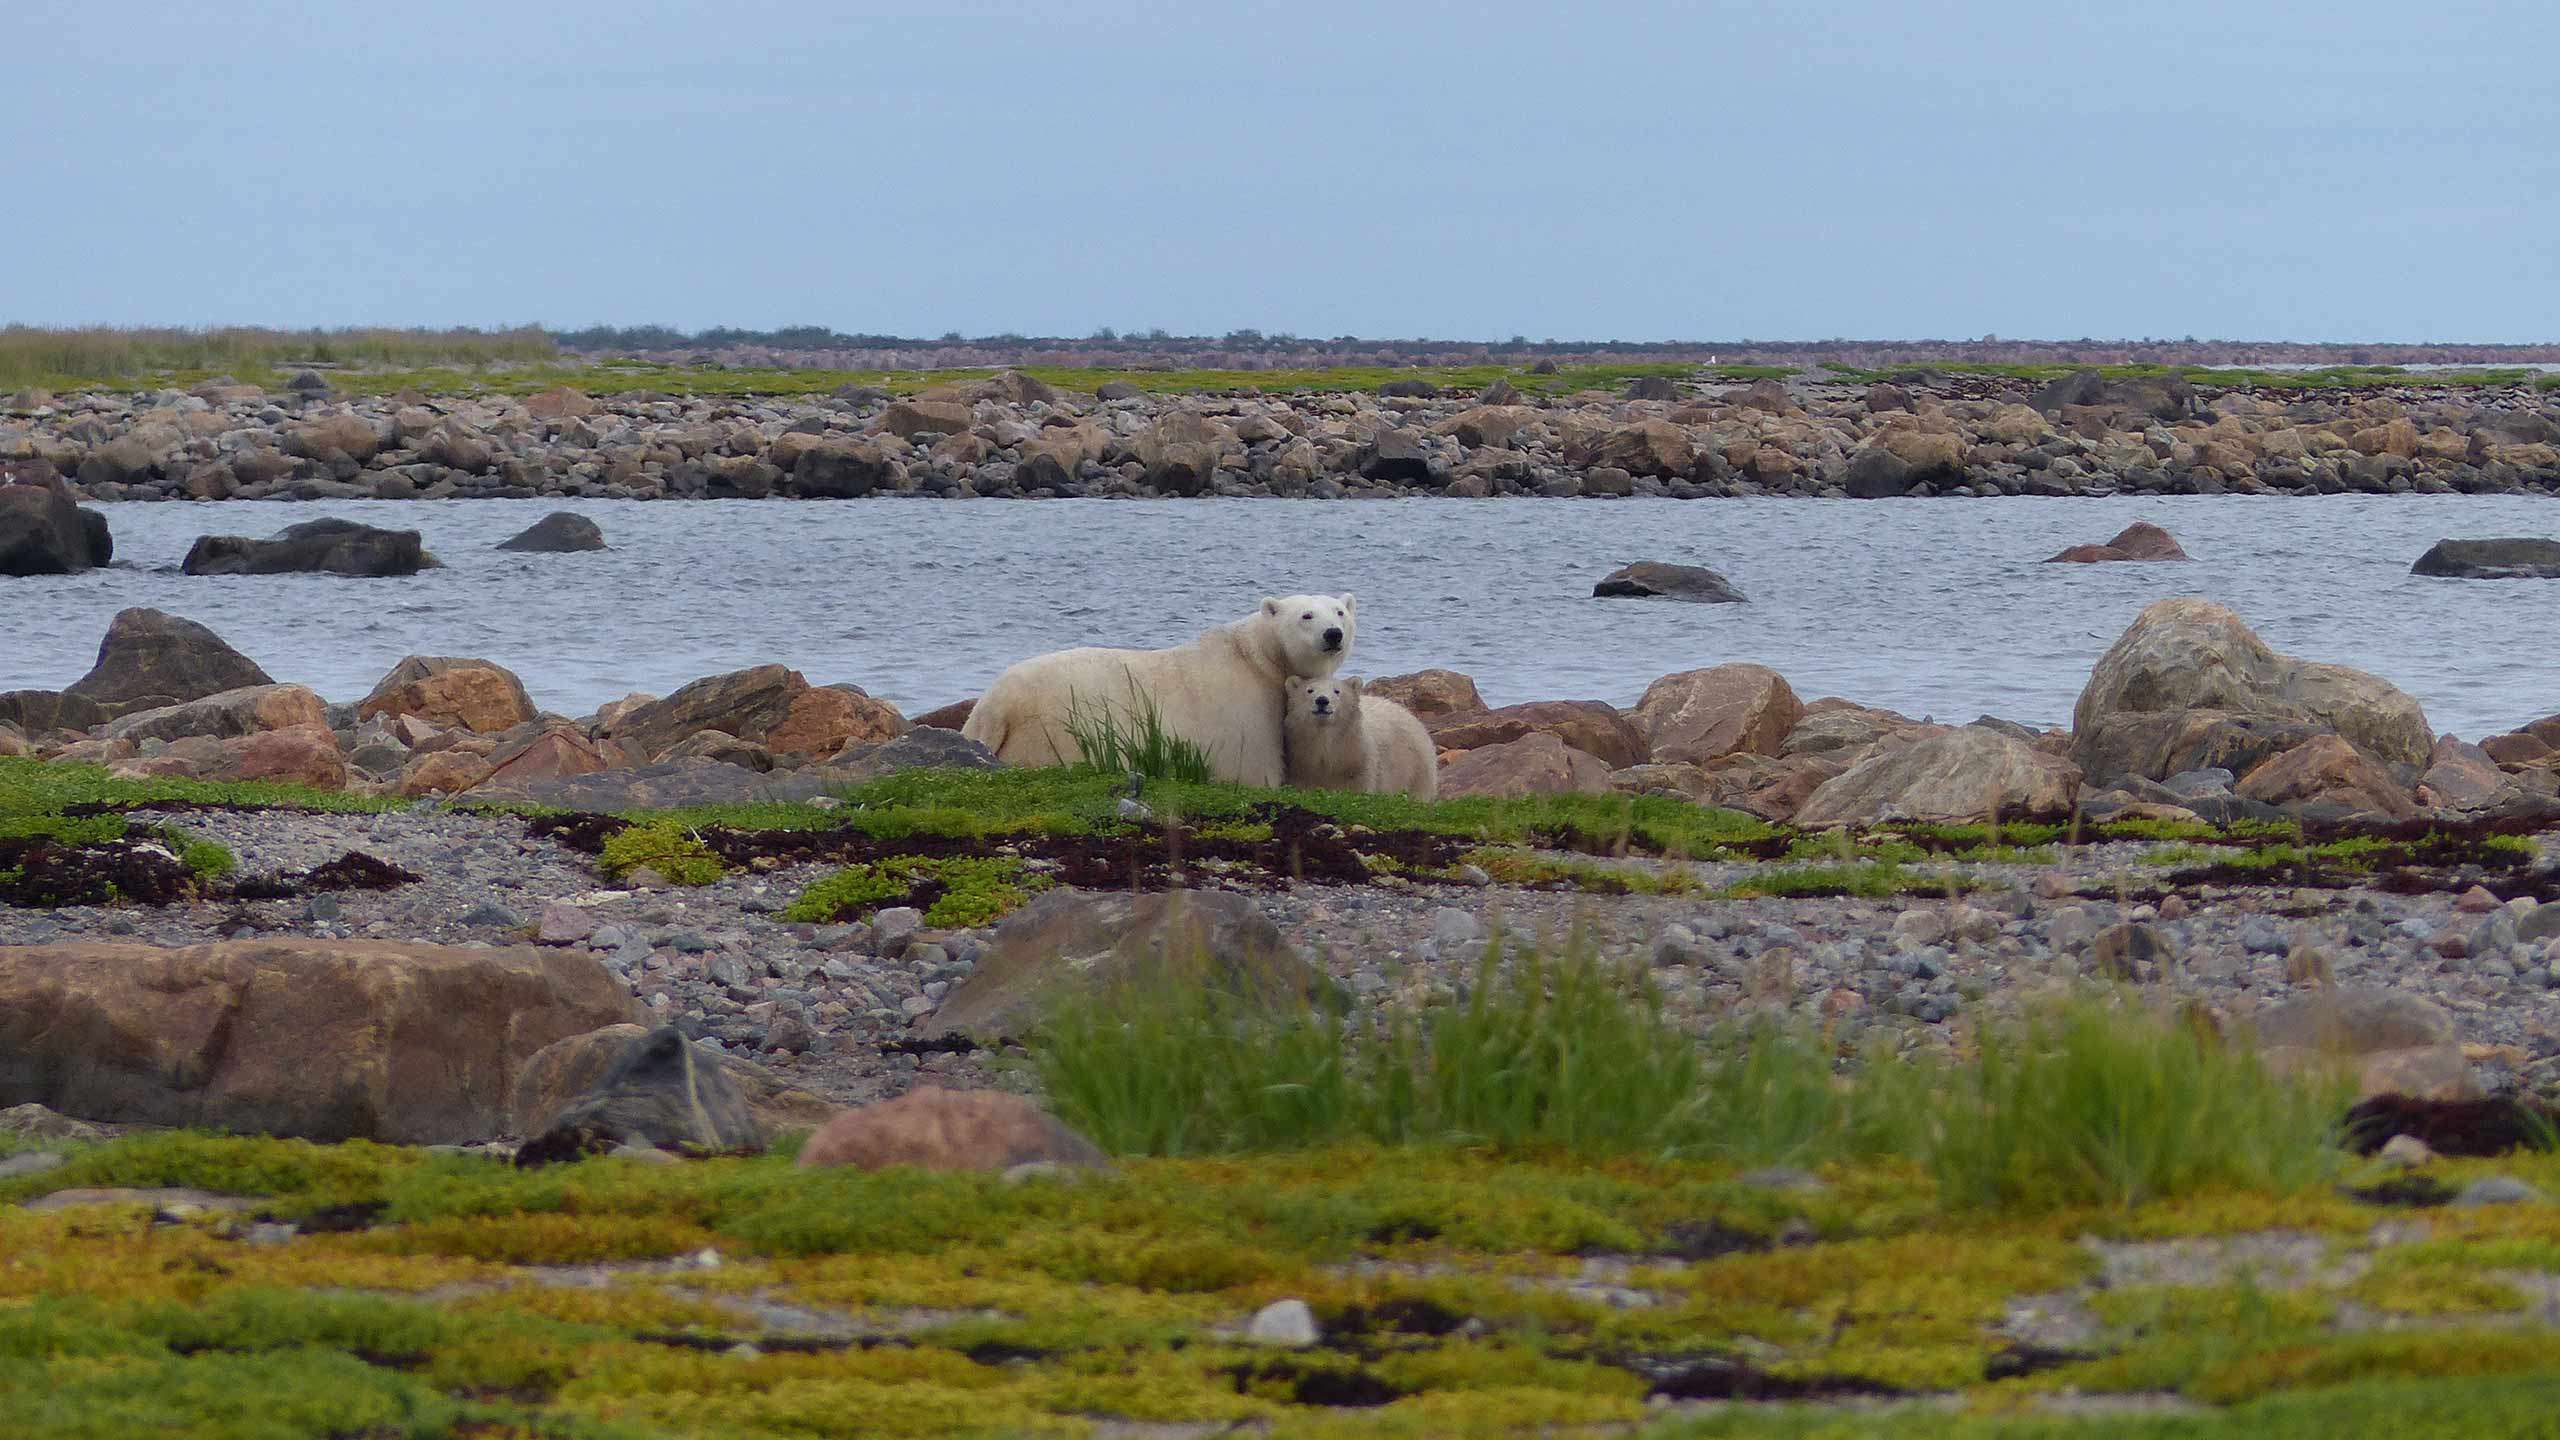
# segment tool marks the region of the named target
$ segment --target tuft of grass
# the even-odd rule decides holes
[[[2128,1206],[2219,1187],[2297,1193],[2334,1176],[2341,1161],[2336,1132],[2354,1090],[2334,1076],[2299,1078],[2278,1076],[2245,1044],[2228,1043],[2181,1019],[2126,999],[2093,998],[1983,1027],[1967,1060],[1892,1068],[1886,1084],[1917,1087],[1932,1100],[1914,1155],[1935,1173],[1943,1201],[1959,1207]]]
[[[628,827],[605,839],[600,862],[607,875],[619,879],[643,867],[651,869],[673,884],[697,887],[714,883],[726,873],[726,865],[692,831],[674,823],[659,822]]]
[[[182,846],[179,856],[181,863],[201,880],[210,881],[228,876],[237,869],[237,857],[227,848],[215,842],[203,840],[187,840]]]
[[[114,779],[103,766],[12,757],[0,759],[0,823],[24,817],[59,817],[74,808],[128,810],[168,802],[244,808],[280,808],[346,813],[379,813],[406,807],[411,802],[394,797],[356,795],[274,782],[213,782],[166,777],[136,780]]]
[[[908,856],[846,867],[808,886],[783,914],[795,922],[825,923],[862,918],[893,903],[911,903],[922,891],[931,894],[924,910],[925,923],[941,928],[981,926],[1027,903],[1032,893],[1049,887],[1049,878],[1027,872],[1021,860],[1012,856],[935,858]]]
[[[1204,747],[1167,729],[1158,706],[1144,699],[1125,716],[1105,704],[1089,708],[1071,698],[1064,726],[1079,752],[1081,766],[1117,777],[1136,773],[1148,780],[1207,785],[1213,779],[1211,760]]]
[[[1528,887],[1563,886],[1586,893],[1676,895],[1697,893],[1701,888],[1695,877],[1680,869],[1658,871],[1622,865],[1605,865],[1585,860],[1562,858],[1509,847],[1484,847],[1469,852],[1463,859],[1483,870],[1497,884]]]

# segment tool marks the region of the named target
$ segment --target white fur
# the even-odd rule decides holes
[[[1284,727],[1288,753],[1289,783],[1301,787],[1357,790],[1370,793],[1404,793],[1426,801],[1437,798],[1437,749],[1423,723],[1402,705],[1382,697],[1365,697],[1360,677],[1322,677],[1290,681]]]
[[[999,675],[977,702],[962,730],[1008,764],[1034,766],[1075,763],[1082,756],[1066,725],[1072,713],[1093,719],[1107,714],[1125,730],[1151,706],[1166,729],[1203,747],[1218,780],[1275,787],[1286,778],[1281,718],[1290,679],[1330,675],[1348,657],[1355,634],[1354,595],[1266,597],[1255,612],[1174,648],[1150,651],[1086,647],[1054,652],[1020,662]],[[1327,649],[1326,631],[1339,630],[1339,644]]]

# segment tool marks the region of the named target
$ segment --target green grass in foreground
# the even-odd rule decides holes
[[[1585,956],[1497,963],[1493,953],[1459,1002],[1347,1021],[1320,1007],[1278,1013],[1221,997],[1216,986],[1157,976],[1072,1001],[1031,1040],[1034,1067],[1059,1113],[1115,1151],[1171,1155],[1292,1148],[1360,1139],[1396,1144],[1428,1141],[1770,1163],[1892,1156],[1927,1168],[1950,1206],[2007,1209],[2144,1202],[2223,1186],[2296,1194],[2336,1173],[2335,1126],[2352,1095],[2328,1078],[2286,1079],[2270,1073],[2246,1044],[2230,1044],[2129,998],[2092,995],[2047,1012],[1981,1026],[1965,1059],[1851,1064],[1847,1084],[1834,1084],[1835,1053],[1820,1035],[1770,1024],[1698,1036],[1665,1019],[1649,986]]]

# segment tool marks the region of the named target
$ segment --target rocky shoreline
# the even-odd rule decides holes
[[[1550,496],[1691,498],[2213,494],[2560,493],[2560,396],[2528,389],[2199,390],[2174,377],[2110,383],[2093,370],[2046,385],[1919,371],[1896,383],[1848,386],[1802,377],[1740,385],[1639,380],[1625,392],[1526,397],[1501,380],[1480,392],[1443,392],[1425,381],[1391,381],[1379,393],[1156,395],[1109,383],[1094,394],[1064,393],[1018,372],[898,398],[854,386],[822,399],[690,398],[658,394],[338,397],[311,371],[280,392],[215,380],[181,393],[19,393],[0,413],[0,469],[21,482],[64,478],[89,499],[797,498]]]
[[[1235,918],[1365,1001],[1422,1003],[1462,992],[1490,934],[1583,944],[1652,969],[1676,1013],[1699,1026],[1764,1008],[1904,1044],[1947,1044],[1951,1022],[2093,977],[2153,985],[2249,1024],[2332,987],[2384,996],[2366,1062],[2373,1087],[2453,1095],[2560,1082],[2560,716],[2476,744],[2432,733],[2414,701],[2380,677],[2275,653],[2221,606],[2175,599],[2148,609],[2092,672],[2070,731],[2039,732],[1991,719],[1951,728],[1828,698],[1806,703],[1765,667],[1732,664],[1663,676],[1632,711],[1580,700],[1486,708],[1465,675],[1436,670],[1372,681],[1422,715],[1442,753],[1443,797],[1613,793],[1730,807],[1784,826],[1745,852],[1522,860],[1518,871],[1430,865],[1376,870],[1335,837],[1268,875],[1192,877],[1239,906]],[[907,767],[989,767],[990,757],[955,732],[967,702],[911,720],[849,685],[816,685],[780,666],[751,667],[575,719],[540,712],[511,673],[482,660],[413,656],[353,705],[273,681],[201,625],[134,610],[111,625],[95,670],[65,690],[0,694],[0,754],[92,763],[128,780],[284,781],[417,803],[376,814],[144,807],[124,817],[224,846],[247,877],[223,898],[150,906],[63,888],[0,905],[0,945],[65,946],[103,938],[171,947],[272,940],[568,950],[594,963],[648,1015],[833,1100],[872,1100],[922,1081],[1009,1084],[995,1048],[945,1040],[947,1018],[1011,922],[934,926],[902,904],[842,922],[795,921],[782,912],[844,857],[804,841],[730,839],[730,863],[706,885],[597,864],[611,814],[719,802],[817,800]],[[1166,839],[1041,862],[1094,903],[1167,870]],[[2174,838],[2235,825],[2263,849],[2177,851]],[[0,856],[15,885],[77,885],[81,874]],[[573,813],[564,821],[454,808],[478,801]],[[178,857],[142,841],[120,859],[176,872]],[[127,901],[149,888],[114,871]]]

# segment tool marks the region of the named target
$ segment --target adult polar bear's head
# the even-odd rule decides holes
[[[1255,621],[1274,642],[1286,674],[1296,676],[1330,676],[1351,652],[1355,633],[1355,595],[1346,592],[1338,596],[1304,595],[1265,597]]]

